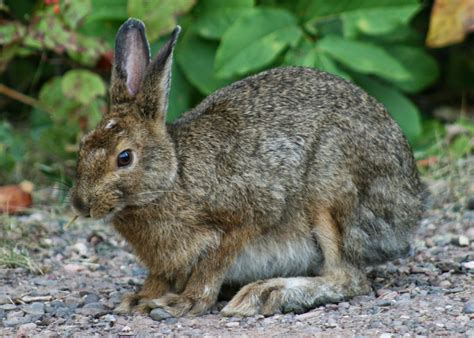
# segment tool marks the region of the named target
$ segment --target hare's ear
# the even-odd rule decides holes
[[[173,31],[169,39],[161,48],[158,53],[156,58],[151,62],[146,71],[146,73],[140,93],[140,99],[143,106],[143,111],[147,116],[159,121],[164,121],[166,116],[168,105],[168,99],[170,87],[173,52],[177,39],[181,30],[180,26],[177,26]]]
[[[116,102],[125,101],[136,95],[139,91],[147,68],[150,61],[150,48],[146,37],[144,24],[139,20],[130,18],[121,26],[117,34],[115,44],[115,60],[112,72],[111,91],[111,96],[112,102]]]

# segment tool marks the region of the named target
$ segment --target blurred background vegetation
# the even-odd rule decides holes
[[[178,22],[184,29],[176,48],[168,121],[172,121],[211,92],[247,75],[275,66],[292,65],[315,67],[353,81],[381,101],[401,126],[413,147],[421,168],[431,167],[442,160],[454,161],[469,156],[473,152],[474,39],[466,33],[473,28],[464,21],[468,12],[474,18],[473,0],[442,1],[394,0],[161,0],[0,0],[0,164],[0,184],[17,183],[27,178],[42,187],[59,181],[69,185],[74,175],[75,158],[80,137],[94,126],[107,108],[107,90],[113,56],[114,37],[119,26],[129,17],[141,18],[145,23],[154,55]]]

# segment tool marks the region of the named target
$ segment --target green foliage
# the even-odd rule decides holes
[[[37,168],[48,175],[71,174],[78,141],[81,135],[94,126],[106,108],[106,90],[109,77],[115,36],[118,27],[129,17],[137,17],[145,22],[152,49],[155,54],[177,22],[184,28],[176,49],[168,121],[172,121],[196,104],[202,97],[236,80],[264,69],[284,65],[314,67],[355,82],[381,101],[400,125],[411,142],[417,141],[423,132],[419,110],[408,96],[423,90],[435,82],[439,75],[438,64],[424,48],[421,35],[411,28],[411,21],[423,7],[417,0],[346,0],[338,1],[316,0],[171,0],[156,1],[140,0],[69,0],[47,1],[11,0],[6,2],[7,19],[0,27],[0,43],[3,47],[0,57],[0,71],[10,75],[8,85],[38,98],[38,104],[30,111],[22,132],[14,131],[9,123],[0,122],[0,172],[11,173],[22,166]],[[13,70],[8,65],[19,65],[22,59],[28,66]],[[6,116],[13,116],[15,107],[4,108]],[[37,165],[28,166],[28,161]]]
[[[186,13],[194,4],[195,0],[160,0],[159,2],[147,0],[132,0],[128,2],[127,13],[128,11],[129,16],[139,18],[146,24],[148,37],[152,41],[156,40],[161,34],[171,32],[176,24],[175,15],[182,13]]]
[[[297,24],[296,18],[290,13],[279,9],[263,8],[261,9],[255,9],[248,13],[241,15],[224,33],[216,55],[215,64],[216,75],[221,78],[229,78],[233,76],[244,75],[252,71],[258,70],[271,63],[284,49],[290,45],[295,45],[302,33]]]

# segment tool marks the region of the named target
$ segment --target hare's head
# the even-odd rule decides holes
[[[110,92],[110,110],[94,130],[83,138],[81,142],[77,167],[76,183],[71,193],[71,202],[74,209],[82,215],[97,218],[110,216],[128,206],[144,205],[157,198],[173,184],[177,170],[177,162],[173,145],[166,131],[165,118],[167,109],[173,49],[180,31],[179,26],[174,30],[168,42],[163,46],[154,60],[150,61],[150,51],[143,23],[134,19],[130,19],[120,27],[116,38],[115,55]]]

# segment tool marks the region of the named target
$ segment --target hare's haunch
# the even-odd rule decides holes
[[[240,290],[221,312],[227,316],[242,316],[292,311],[302,312],[324,303],[338,301],[369,292],[370,288],[362,269],[369,264],[376,264],[406,254],[410,246],[410,239],[420,217],[423,191],[409,146],[399,127],[381,104],[352,83],[313,69],[294,67],[273,69],[247,78],[215,92],[172,124],[165,124],[171,75],[173,49],[180,31],[178,26],[155,59],[151,60],[144,24],[132,18],[122,25],[116,37],[115,58],[110,91],[111,107],[97,127],[82,139],[79,155],[76,184],[72,192],[72,206],[81,215],[107,219],[129,241],[138,257],[150,272],[140,292],[125,298],[121,305],[122,310],[144,310],[158,306],[173,316],[201,315],[214,305],[223,285],[241,286]]]

